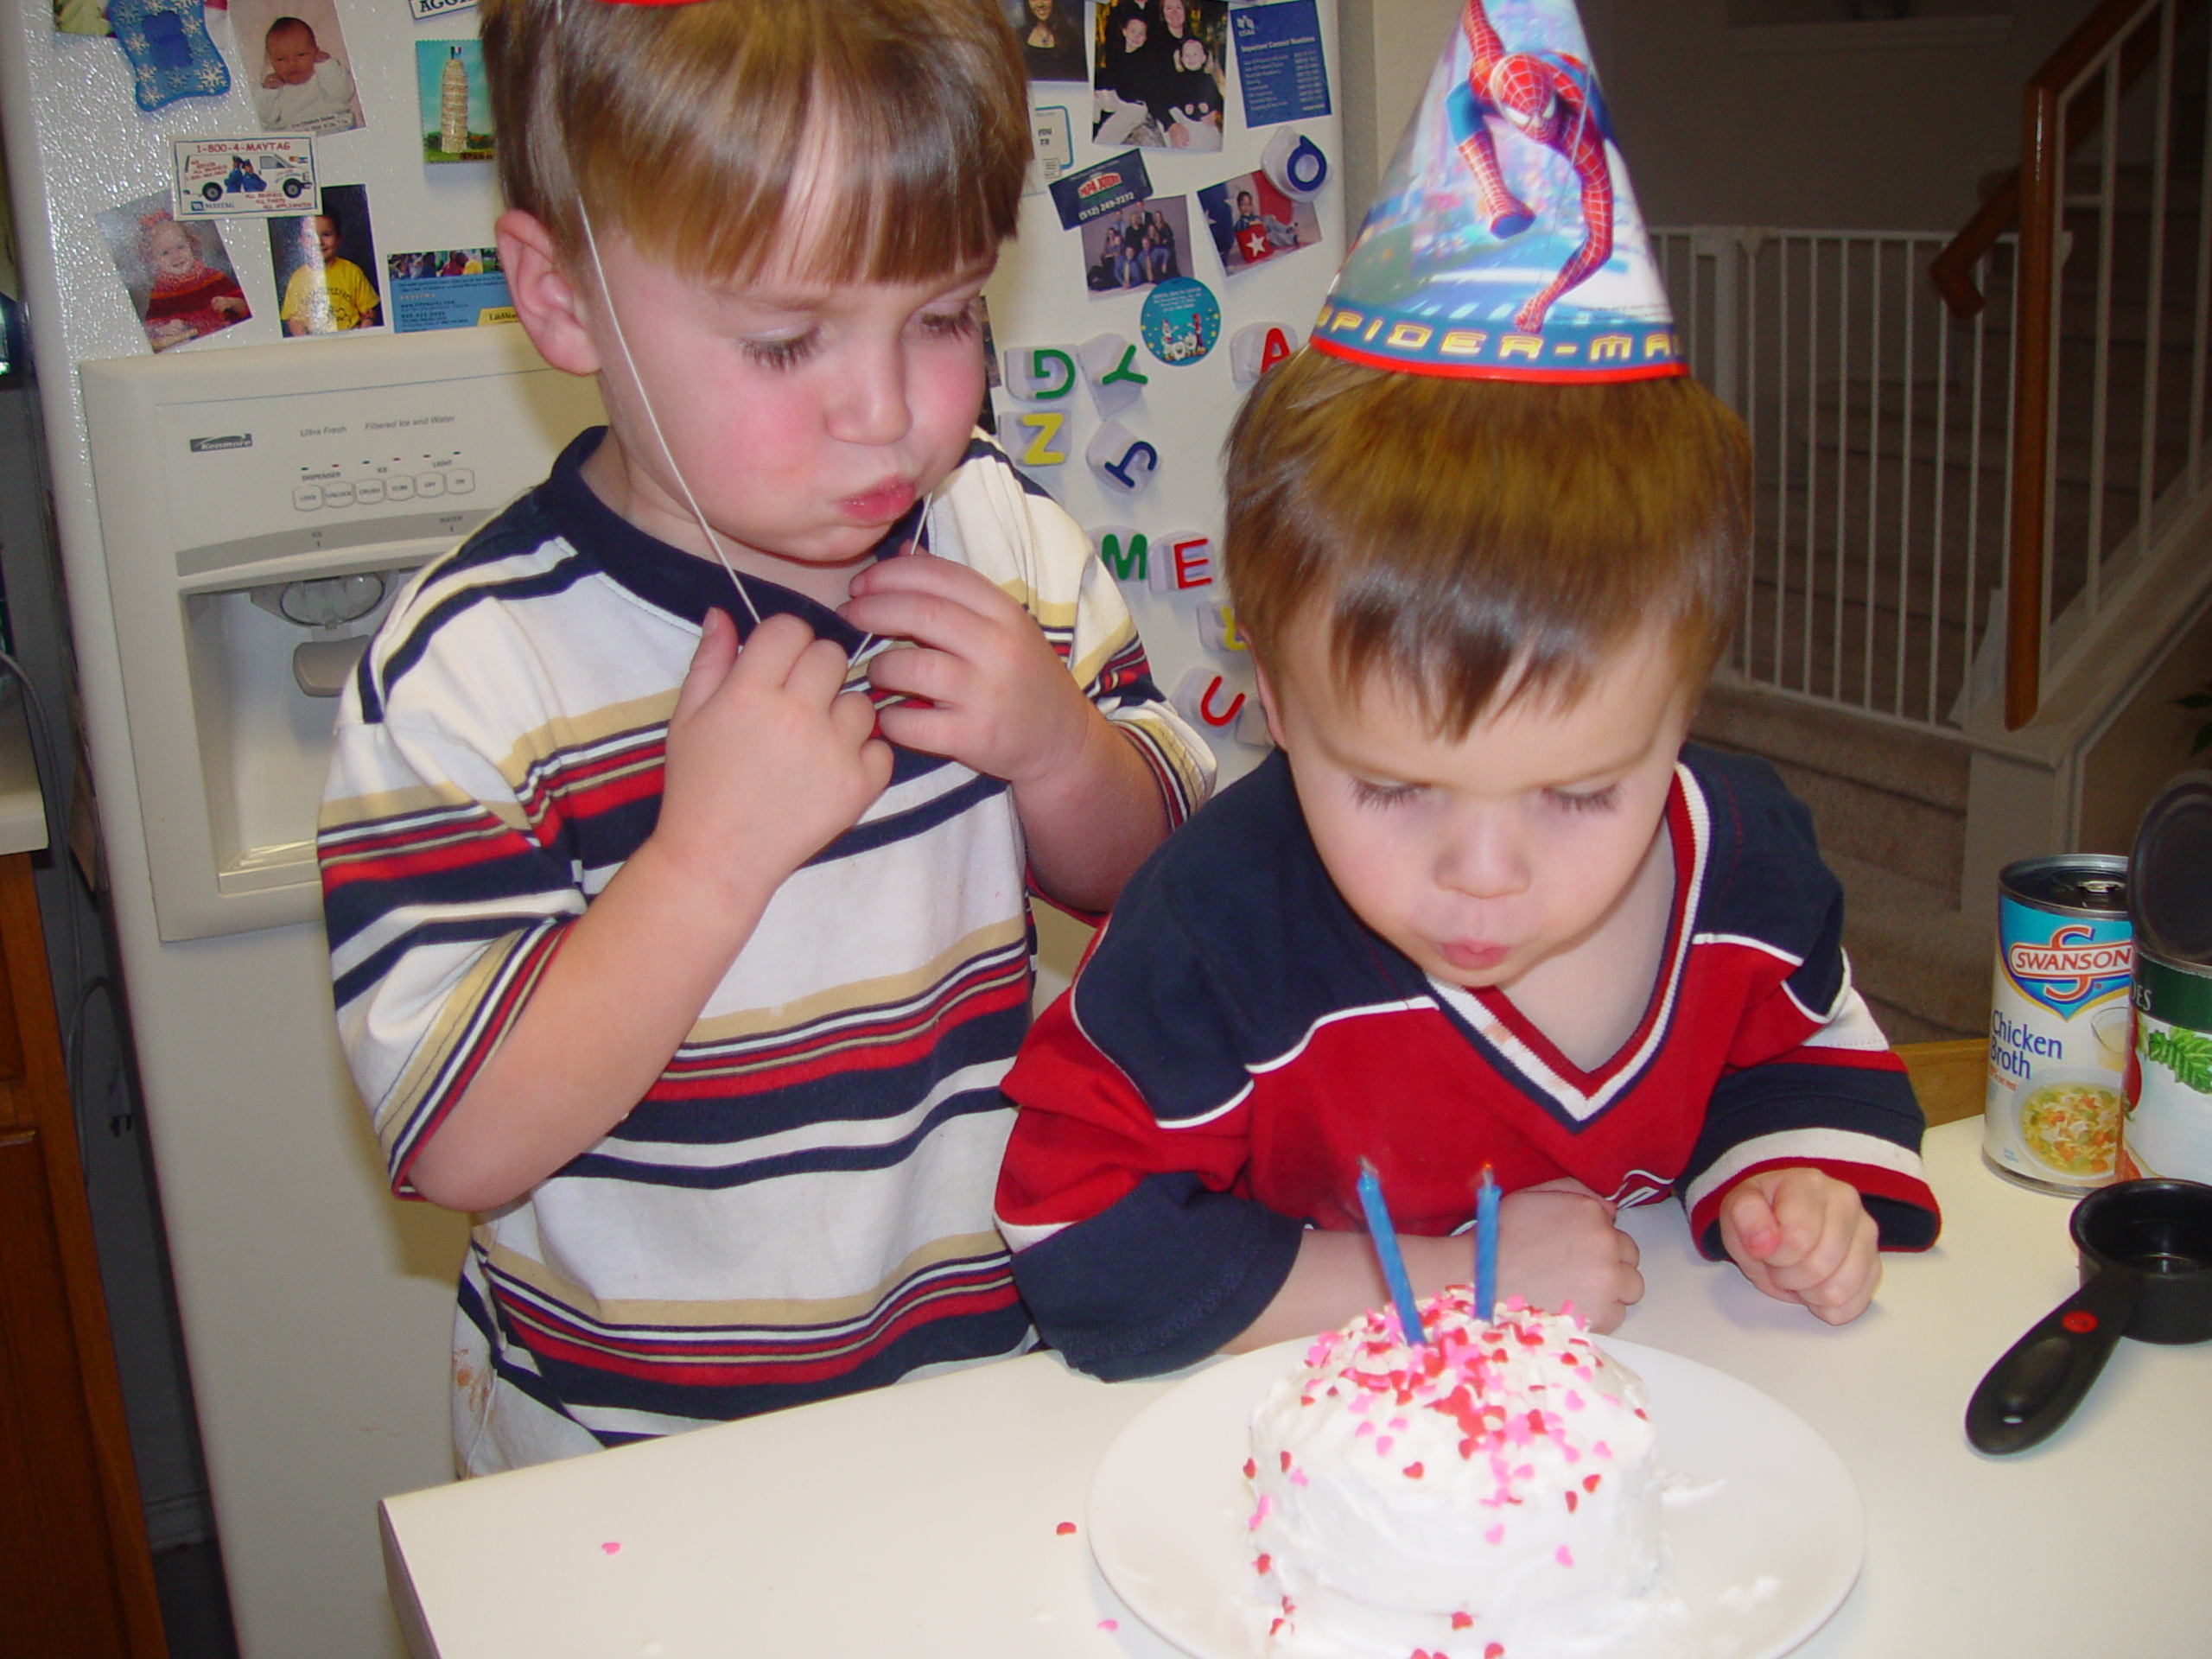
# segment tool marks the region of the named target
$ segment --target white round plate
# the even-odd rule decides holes
[[[1661,1466],[1685,1493],[1665,1509],[1669,1588],[1688,1605],[1689,1650],[1726,1659],[1772,1659],[1804,1642],[1846,1599],[1859,1572],[1865,1545],[1864,1510],[1856,1484],[1835,1451],[1795,1413],[1748,1384],[1692,1360],[1611,1338],[1602,1344],[1646,1382]],[[1249,1452],[1249,1419],[1269,1385],[1295,1364],[1310,1343],[1297,1340],[1237,1357],[1193,1376],[1130,1421],[1103,1458],[1090,1485],[1087,1534],[1103,1573],[1122,1599],[1162,1637],[1198,1659],[1264,1659],[1264,1622],[1245,1526],[1251,1502],[1240,1470]]]

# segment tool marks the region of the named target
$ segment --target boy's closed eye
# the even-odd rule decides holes
[[[1600,787],[1552,788],[1545,791],[1548,799],[1562,809],[1573,812],[1605,812],[1618,805],[1621,797],[1621,786],[1618,781]]]
[[[1425,786],[1414,784],[1372,781],[1355,777],[1349,779],[1350,787],[1356,802],[1363,806],[1382,809],[1408,804],[1425,792]]]

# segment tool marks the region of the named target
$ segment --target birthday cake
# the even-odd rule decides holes
[[[1661,1482],[1641,1380],[1592,1343],[1578,1319],[1504,1300],[1491,1324],[1476,1319],[1465,1290],[1451,1290],[1419,1306],[1426,1344],[1404,1343],[1395,1313],[1380,1310],[1316,1340],[1301,1364],[1277,1382],[1253,1416],[1247,1473],[1255,1499],[1249,1538],[1270,1619],[1270,1652],[1324,1659],[1375,1655],[1401,1659],[1534,1659],[1666,1649],[1663,1635],[1681,1605],[1661,1587]]]

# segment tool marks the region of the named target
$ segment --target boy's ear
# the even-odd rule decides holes
[[[1259,701],[1269,740],[1278,750],[1285,747],[1282,728],[1274,695],[1268,674],[1255,659],[1254,666]]]
[[[519,209],[508,209],[494,221],[494,237],[517,318],[542,357],[553,367],[580,375],[595,375],[601,367],[600,353],[588,326],[584,300],[569,278],[549,231],[535,216]]]

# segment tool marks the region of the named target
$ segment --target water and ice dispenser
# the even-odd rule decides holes
[[[547,368],[517,327],[491,327],[200,352],[79,365],[92,467],[160,937],[173,941],[309,920],[320,904],[313,841],[338,691],[406,574],[448,548],[542,477],[566,440],[602,418],[594,384]]]

